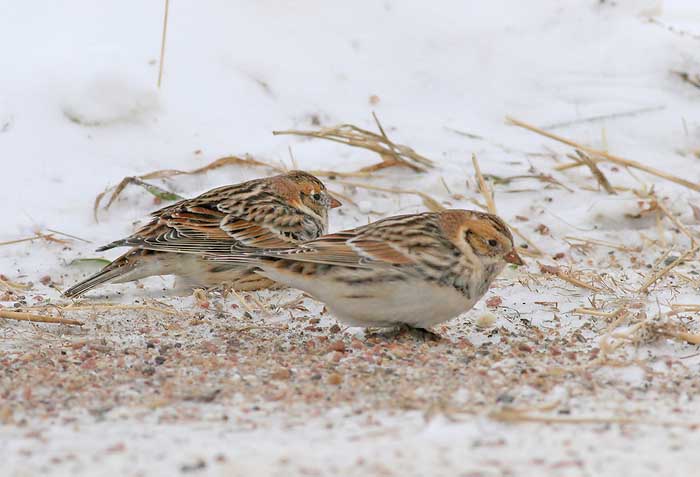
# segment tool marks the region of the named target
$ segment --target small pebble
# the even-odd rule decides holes
[[[484,329],[493,327],[495,325],[497,318],[494,313],[487,311],[483,311],[477,318],[475,322],[477,328]]]
[[[332,373],[334,374],[329,375],[327,380],[328,384],[335,385],[340,385],[342,382],[342,377],[341,375],[337,373]]]

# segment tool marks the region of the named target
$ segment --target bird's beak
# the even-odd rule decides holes
[[[330,208],[336,208],[342,206],[342,203],[334,197],[332,196],[330,196]]]
[[[519,265],[524,265],[524,261],[522,259],[517,253],[515,249],[513,249],[513,250],[504,256],[505,261],[512,264]]]

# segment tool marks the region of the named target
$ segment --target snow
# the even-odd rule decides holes
[[[561,161],[572,149],[506,123],[506,115],[549,128],[552,132],[700,183],[700,91],[673,72],[700,73],[700,5],[694,0],[551,0],[429,3],[416,1],[292,2],[171,2],[163,85],[156,89],[163,2],[17,2],[0,15],[0,150],[5,179],[0,190],[4,219],[0,243],[53,229],[93,242],[72,241],[69,247],[39,241],[0,247],[0,272],[13,281],[35,283],[36,290],[55,303],[61,301],[57,291],[38,283],[47,274],[64,289],[92,270],[67,265],[76,257],[116,257],[119,251],[98,255],[93,248],[126,235],[157,206],[147,192],[133,186],[94,222],[94,197],[123,178],[162,169],[193,170],[225,155],[246,155],[291,169],[290,148],[299,168],[353,171],[378,161],[374,153],[323,141],[272,135],[272,130],[305,129],[348,123],[374,130],[374,110],[393,139],[436,161],[438,167],[422,175],[396,168],[381,171],[368,184],[424,191],[447,206],[469,208],[482,199],[474,187],[471,154],[477,154],[483,173],[503,177],[549,173],[575,192],[523,178],[495,188],[499,213],[547,252],[546,264],[555,253],[571,251],[566,236],[595,238],[629,246],[642,246],[659,235],[655,214],[633,220],[642,199],[629,190],[612,197],[599,190],[587,170],[554,171],[553,153]],[[687,475],[698,466],[698,431],[658,425],[502,423],[480,412],[458,416],[456,423],[442,415],[426,420],[422,412],[395,408],[357,415],[343,406],[313,413],[301,405],[290,412],[274,407],[243,416],[235,397],[222,402],[193,404],[199,418],[175,423],[162,422],[161,409],[118,407],[99,417],[77,409],[47,420],[31,413],[0,427],[0,457],[8,475],[150,475],[183,472],[230,475]],[[696,421],[698,408],[691,394],[667,395],[645,367],[634,365],[597,369],[593,378],[610,383],[598,401],[589,395],[524,387],[503,390],[532,405],[566,400],[571,416],[641,415],[659,420]],[[567,312],[590,305],[582,291],[562,282],[525,278],[539,271],[533,258],[525,270],[506,270],[493,291],[503,297],[505,307],[496,309],[497,325],[517,335],[525,326],[570,333],[590,320]],[[330,188],[353,198],[330,217],[332,230],[349,228],[387,215],[425,210],[418,196],[389,194],[327,182]],[[615,186],[653,190],[688,228],[696,224],[688,202],[700,204],[698,193],[668,181],[604,164],[600,166]],[[268,173],[262,168],[226,167],[204,174],[151,181],[184,197]],[[15,356],[38,338],[70,339],[84,336],[65,328],[0,321],[0,358]],[[132,284],[107,286],[90,295],[129,304],[135,299],[156,298],[185,311],[195,306],[191,298],[169,295],[170,279],[151,278],[140,289]],[[697,373],[695,346],[664,340],[632,353],[631,360],[652,356],[654,372],[671,374],[678,367]],[[636,288],[650,270],[614,266],[603,248],[571,265],[596,270]],[[648,297],[647,313],[672,303],[698,303],[697,290],[677,283]],[[442,332],[465,337],[477,348],[493,337],[472,326],[475,317],[487,313],[482,302],[474,313],[449,323]],[[679,256],[689,243],[665,221],[662,236]],[[124,344],[147,341],[135,322],[117,327]],[[584,337],[596,346],[607,323],[596,324]],[[647,245],[643,256],[652,264],[666,249]],[[640,110],[634,115],[564,124],[582,119]],[[261,295],[282,302],[298,297],[286,291]],[[636,393],[630,403],[619,397],[647,385],[651,395]],[[274,311],[268,322],[289,323],[288,313]],[[459,395],[477,392],[451,382]],[[535,232],[539,223],[548,225],[549,235]],[[557,311],[535,302],[558,302]],[[324,315],[319,326],[331,326],[333,319]],[[16,391],[0,388],[0,400]],[[118,318],[102,315],[101,325]],[[345,332],[362,340],[359,329]],[[321,306],[307,304],[317,314]]]

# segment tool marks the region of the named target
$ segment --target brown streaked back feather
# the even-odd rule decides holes
[[[262,257],[312,263],[346,266],[353,268],[373,268],[379,266],[389,267],[411,265],[419,258],[430,260],[430,255],[439,256],[442,252],[436,243],[450,249],[454,248],[449,241],[440,238],[438,216],[434,213],[423,213],[390,217],[359,228],[323,236],[294,248],[275,250],[265,250],[256,254]],[[209,259],[223,261],[244,259],[241,257],[214,256]]]
[[[280,248],[315,238],[324,233],[327,225],[325,221],[305,213],[292,205],[289,200],[293,194],[293,184],[297,181],[312,181],[325,189],[322,183],[314,177],[301,171],[294,171],[289,174],[254,180],[235,185],[214,189],[192,199],[186,199],[152,213],[153,219],[128,238],[113,242],[99,249],[100,251],[119,246],[133,246],[160,251],[189,253],[222,252],[226,243],[230,247],[251,247]]]

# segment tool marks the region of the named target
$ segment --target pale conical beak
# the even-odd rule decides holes
[[[330,204],[329,206],[332,210],[332,208],[336,208],[342,206],[342,203],[334,197],[332,196],[330,196]]]
[[[522,259],[517,253],[515,249],[513,249],[513,250],[504,256],[505,261],[512,264],[519,265],[524,265],[524,261]]]

